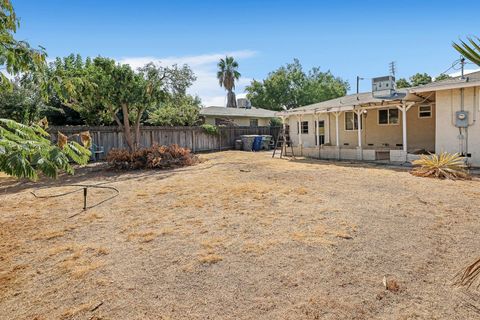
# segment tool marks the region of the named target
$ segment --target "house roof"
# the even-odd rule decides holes
[[[275,111],[258,108],[253,107],[249,109],[243,108],[230,108],[215,106],[211,106],[204,108],[200,109],[200,115],[207,116],[217,116],[240,117],[244,117],[267,118],[275,118]]]
[[[467,75],[462,79],[460,76],[411,88],[398,89],[395,96],[388,98],[377,98],[373,97],[372,92],[365,92],[357,94],[352,94],[337,98],[277,113],[279,115],[334,111],[345,111],[352,110],[356,106],[381,105],[388,104],[392,102],[404,102],[408,101],[412,102],[425,101],[429,95],[425,98],[422,94],[434,91],[477,86],[480,86],[480,70]]]
[[[352,94],[337,98],[313,104],[293,109],[286,112],[287,114],[298,113],[322,112],[331,111],[345,111],[352,110],[356,106],[363,106],[373,104],[387,104],[394,101],[417,100],[419,98],[408,94],[408,92],[404,89],[399,89],[393,97],[383,98],[373,97],[371,92],[365,92],[357,94]],[[285,113],[281,112],[280,114]]]

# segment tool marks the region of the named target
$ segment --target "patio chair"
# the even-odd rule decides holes
[[[104,148],[103,146],[99,146],[93,143],[90,149],[91,153],[91,161],[93,161],[94,162],[99,160],[101,156],[104,152]]]

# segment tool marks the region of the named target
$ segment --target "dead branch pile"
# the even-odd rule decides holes
[[[164,169],[195,165],[198,161],[198,157],[191,153],[189,149],[183,148],[175,144],[169,145],[171,146],[155,145],[148,148],[141,148],[133,152],[131,152],[125,149],[114,149],[110,150],[107,156],[107,161],[112,168],[127,170],[134,169]]]

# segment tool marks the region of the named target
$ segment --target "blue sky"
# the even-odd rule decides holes
[[[86,56],[108,56],[136,67],[151,60],[160,61],[164,64],[189,63],[199,78],[189,92],[199,95],[206,105],[222,105],[224,100],[224,93],[215,79],[215,65],[221,55],[232,54],[238,59],[242,78],[237,88],[237,93],[242,93],[245,86],[253,79],[262,79],[271,71],[297,57],[306,69],[317,66],[349,81],[354,92],[356,75],[367,78],[388,74],[388,62],[397,62],[397,77],[408,77],[417,72],[426,72],[434,76],[446,70],[459,55],[451,48],[451,42],[467,35],[480,35],[478,16],[480,1],[383,1],[325,1],[187,1],[59,0],[11,0],[22,23],[16,38],[46,47],[50,58],[76,53]],[[361,82],[360,91],[370,90],[369,79]]]

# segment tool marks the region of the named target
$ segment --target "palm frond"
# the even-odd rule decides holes
[[[477,36],[475,39],[471,37],[467,37],[467,39],[470,44],[469,44],[462,40],[459,40],[459,44],[454,42],[452,45],[454,48],[456,50],[466,58],[472,62],[473,63],[480,66],[480,40]]]
[[[444,152],[440,154],[422,155],[421,154],[420,159],[412,161],[415,168],[411,170],[411,174],[423,177],[433,177],[443,179],[469,179],[469,174],[463,158],[457,153],[452,154],[450,153]]]
[[[457,272],[455,284],[458,285],[469,287],[473,284],[479,279],[480,279],[480,258],[477,259],[477,260],[458,273]],[[477,288],[479,288],[480,286],[480,281],[478,281]]]

